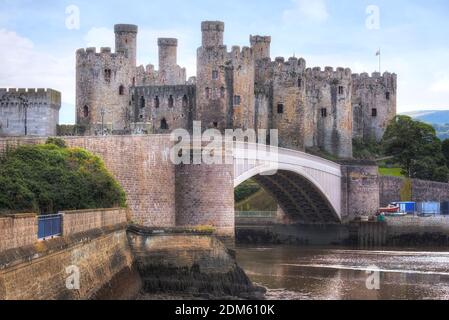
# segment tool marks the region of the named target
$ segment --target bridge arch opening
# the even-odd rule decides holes
[[[340,223],[340,217],[328,198],[318,184],[312,178],[293,170],[285,169],[280,169],[271,174],[267,174],[269,170],[264,170],[256,167],[254,170],[250,170],[236,179],[235,184],[236,211],[238,215],[244,215],[260,217],[264,217],[264,213],[274,213],[273,210],[277,211],[276,219],[281,223],[320,224],[327,224]]]

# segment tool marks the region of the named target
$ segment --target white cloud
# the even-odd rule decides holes
[[[323,22],[327,20],[329,16],[325,0],[292,0],[293,4],[293,8],[284,11],[283,16],[284,21],[289,23],[294,22],[299,22],[299,20],[306,20],[314,22]]]
[[[58,56],[38,50],[30,39],[20,36],[16,32],[0,29],[0,48],[7,48],[7,50],[0,50],[0,87],[33,88],[52,88],[62,92],[62,99],[66,102],[74,103],[75,99],[75,95],[74,91],[75,85],[75,72],[74,68],[75,62],[75,54],[70,54]]]
[[[91,28],[85,36],[84,39],[86,43],[86,47],[109,47],[114,48],[115,43],[114,32],[112,29],[110,29],[102,27],[98,28],[94,27],[95,28]]]
[[[438,80],[431,85],[430,90],[430,91],[438,93],[449,93],[449,77],[445,77],[445,78]],[[449,102],[448,103],[449,105]]]

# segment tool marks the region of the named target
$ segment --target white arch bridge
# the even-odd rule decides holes
[[[342,221],[342,170],[339,164],[302,152],[286,149],[255,144],[241,143],[236,143],[233,150],[234,164],[234,188],[251,178],[257,181],[266,191],[272,195],[286,214],[296,222],[309,223],[337,223]]]

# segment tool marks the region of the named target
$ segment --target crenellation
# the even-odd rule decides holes
[[[0,88],[0,136],[45,136],[56,135],[56,127],[59,121],[59,112],[61,105],[61,96],[60,92],[50,89],[22,88]]]
[[[129,25],[115,25],[116,49],[102,48],[98,54],[95,48],[79,49],[77,53],[77,123],[89,125],[91,134],[98,134],[102,108],[107,108],[105,119],[107,133],[119,132],[140,133],[164,133],[179,128],[191,129],[193,120],[202,120],[203,129],[214,128],[221,130],[232,128],[278,129],[280,146],[304,151],[306,147],[321,148],[341,158],[352,158],[352,138],[369,139],[369,133],[376,125],[375,135],[377,139],[382,136],[387,122],[396,112],[396,98],[397,76],[388,72],[352,74],[351,69],[342,67],[307,67],[306,59],[294,57],[277,57],[272,60],[270,54],[271,36],[249,35],[249,46],[227,46],[223,43],[225,27],[222,21],[203,21],[201,25],[202,45],[197,51],[197,76],[187,79],[186,70],[177,64],[177,54],[178,38],[159,38],[157,43],[159,50],[159,67],[157,71],[153,64],[137,66],[135,62],[137,26]]]

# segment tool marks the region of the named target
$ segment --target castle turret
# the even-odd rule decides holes
[[[255,35],[257,36],[250,36],[251,49],[252,48],[253,49],[254,57],[256,61],[261,59],[270,58],[270,53],[271,37],[269,36],[261,36]]]
[[[131,66],[136,67],[137,43],[137,36],[138,28],[136,25],[126,24],[118,24],[114,26],[115,34],[115,44],[117,53],[124,53],[125,55],[130,61]]]
[[[331,67],[326,67],[324,71],[319,67],[306,70],[306,91],[308,108],[306,111],[306,118],[312,119],[313,132],[306,129],[306,146],[313,146],[318,147],[340,158],[352,158],[352,106],[351,102],[352,94],[352,73],[350,69],[346,68],[338,68],[335,70]]]
[[[158,38],[159,56],[159,81],[160,85],[172,85],[185,84],[186,80],[186,73],[185,69],[177,65],[177,50],[178,40],[173,38]]]
[[[353,138],[360,139],[369,142],[374,140],[380,142],[387,127],[390,122],[396,115],[397,95],[397,75],[386,72],[382,75],[376,71],[370,76],[366,73],[352,75],[353,85],[352,97],[353,113]]]
[[[202,46],[205,47],[212,47],[221,46],[223,45],[224,23],[219,21],[205,21],[201,23],[202,37]]]

